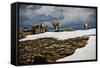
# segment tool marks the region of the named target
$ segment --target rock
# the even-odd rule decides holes
[[[46,57],[39,55],[35,56],[34,57],[34,62],[32,62],[37,64],[40,63],[47,63]]]
[[[71,45],[65,45],[65,48],[71,48],[73,46]]]
[[[65,40],[59,40],[52,38],[44,38],[33,40],[23,41],[19,42],[19,47],[18,45],[19,49],[19,60],[20,64],[28,64],[43,63],[54,62],[58,59],[68,56],[73,54],[77,48],[79,48],[84,47],[87,43],[87,39],[88,41],[89,37],[75,37],[77,38],[72,38]]]
[[[65,47],[67,45],[59,45],[59,48]]]

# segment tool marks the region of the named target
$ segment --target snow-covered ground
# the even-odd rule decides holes
[[[76,49],[75,53],[70,56],[62,58],[57,60],[56,62],[65,61],[71,61],[84,60],[91,60],[96,59],[96,37],[94,36],[90,36],[89,41],[88,39],[88,43],[85,47],[77,49]]]
[[[88,30],[80,30],[68,32],[47,32],[39,34],[33,35],[27,35],[26,38],[20,39],[19,41],[32,40],[40,38],[51,37],[56,38],[60,40],[62,40],[76,37],[81,36],[95,34],[96,32],[96,30],[95,29],[92,29]]]
[[[18,41],[32,40],[39,38],[51,37],[56,38],[60,40],[62,40],[72,38],[86,35],[90,35],[89,38],[88,43],[85,47],[77,49],[76,49],[75,53],[67,57],[62,58],[57,60],[56,62],[65,61],[70,61],[83,60],[87,60],[96,59],[96,38],[95,33],[96,35],[96,29],[91,29],[87,30],[80,30],[68,32],[48,32],[40,34],[32,35],[25,36],[27,37]],[[94,36],[91,36],[92,35]]]

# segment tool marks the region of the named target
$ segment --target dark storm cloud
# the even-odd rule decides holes
[[[40,9],[42,7],[38,5],[19,5],[20,9],[27,10],[25,9],[37,10],[35,9]]]
[[[19,19],[20,23],[26,24],[26,21],[28,24],[30,21],[30,24],[40,23],[41,22],[47,21],[58,20],[64,19],[64,17],[62,11],[63,11],[61,7],[61,9],[58,7],[59,8],[55,7],[46,6],[32,5],[19,5],[21,6],[19,10],[19,14],[20,18]],[[27,22],[27,21],[28,21],[29,22]]]
[[[45,24],[52,25],[50,24],[52,20],[58,20],[60,21],[62,26],[66,26],[66,27],[70,25],[71,26],[76,26],[74,27],[79,26],[83,23],[83,20],[85,17],[88,18],[88,21],[91,26],[93,26],[92,23],[93,25],[94,23],[94,27],[96,22],[95,20],[96,10],[91,8],[79,8],[75,7],[77,8],[73,7],[75,8],[71,7],[63,7],[49,6],[32,5],[20,5],[19,12],[19,18],[20,18],[19,20],[21,24],[19,25],[26,25],[24,24],[28,25],[32,25],[38,23],[42,23],[40,22],[45,23],[47,23]]]

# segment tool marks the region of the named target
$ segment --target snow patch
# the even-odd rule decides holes
[[[26,38],[20,39],[19,41],[32,40],[40,38],[51,37],[59,39],[57,40],[62,40],[76,37],[87,35],[95,34],[96,32],[96,30],[95,29],[92,29],[88,30],[79,30],[68,32],[47,32],[39,34],[33,35],[27,35]]]
[[[96,37],[94,36],[90,36],[89,41],[88,39],[88,43],[85,47],[77,49],[76,49],[75,53],[70,56],[62,58],[57,60],[56,62],[67,61],[72,61],[85,60],[92,60],[96,59]]]

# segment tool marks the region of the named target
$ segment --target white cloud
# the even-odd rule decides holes
[[[39,9],[35,11],[39,14],[45,14],[47,16],[51,14],[54,10],[55,7],[53,6],[43,6]]]
[[[64,17],[64,21],[69,22],[78,22],[79,20],[83,20],[84,17],[88,17],[93,14],[94,14],[94,10],[93,9],[85,8],[77,8],[73,7],[75,8],[70,7],[66,7],[65,9],[64,7],[64,12],[63,13]]]
[[[28,9],[33,7],[33,5],[28,5],[26,8]]]

